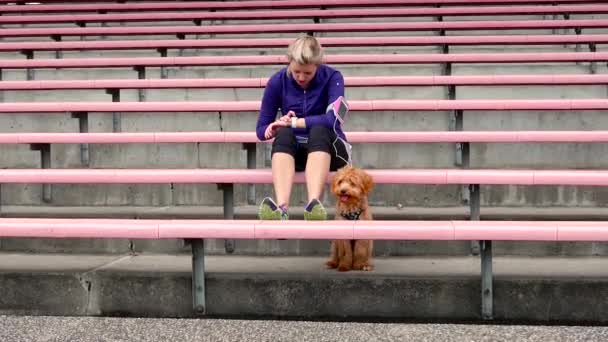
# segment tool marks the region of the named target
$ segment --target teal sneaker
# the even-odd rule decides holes
[[[316,199],[314,199],[310,201],[310,202],[306,207],[304,212],[304,216],[305,220],[327,220],[327,212],[321,202]]]
[[[259,220],[288,220],[289,216],[287,210],[283,207],[279,207],[271,198],[267,197],[262,200],[259,208],[258,215]]]

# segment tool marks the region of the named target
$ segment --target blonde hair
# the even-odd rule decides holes
[[[322,47],[316,38],[312,36],[304,35],[291,42],[288,48],[287,55],[289,63],[294,62],[301,64],[313,64],[318,65],[322,63],[323,56],[323,52]]]

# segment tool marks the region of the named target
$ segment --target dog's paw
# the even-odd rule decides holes
[[[349,271],[351,268],[347,265],[339,265],[338,267],[338,271],[343,272]]]
[[[372,271],[374,266],[368,263],[363,263],[361,264],[357,264],[353,265],[353,269],[355,270],[368,271]]]
[[[335,261],[331,260],[329,261],[328,261],[324,264],[328,267],[326,268],[334,269],[338,267],[338,263]]]

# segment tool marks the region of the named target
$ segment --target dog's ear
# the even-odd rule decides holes
[[[336,188],[337,188],[340,178],[343,172],[342,171],[341,173],[342,169],[340,169],[331,176],[330,176],[329,180],[330,188],[330,192],[335,194],[337,190]]]
[[[337,173],[334,173],[334,174],[330,176],[329,181],[330,187],[330,191],[331,193],[335,193],[336,182],[337,178]]]
[[[373,186],[374,186],[373,179],[367,172],[363,171],[362,170],[363,180],[363,186],[364,194],[366,194],[366,195],[372,190]]]

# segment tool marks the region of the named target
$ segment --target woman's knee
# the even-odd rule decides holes
[[[308,146],[309,152],[313,152],[320,151],[330,153],[331,141],[331,131],[325,126],[318,125],[310,128],[309,131],[309,137]]]
[[[272,146],[272,153],[279,152],[291,154],[292,156],[295,155],[296,146],[296,142],[294,134],[292,129],[288,128],[279,128],[274,139]]]

